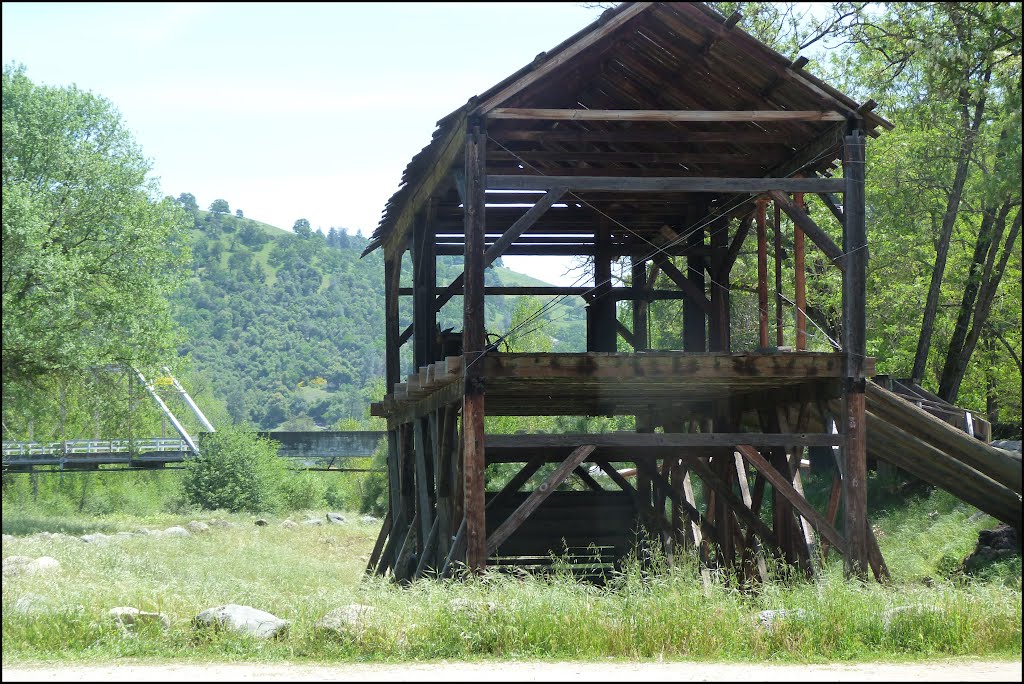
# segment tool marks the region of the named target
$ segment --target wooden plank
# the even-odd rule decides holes
[[[766,208],[767,199],[759,198],[756,203],[757,268],[757,285],[759,332],[759,346],[763,349],[768,348],[768,297],[767,264]]]
[[[502,490],[492,497],[487,502],[485,508],[489,509],[497,505],[514,493],[518,491],[539,469],[546,462],[544,458],[538,456],[533,458],[522,467],[517,474],[512,477]]]
[[[439,525],[439,519],[435,517],[433,523],[430,528],[427,535],[426,540],[422,546],[415,570],[412,577],[414,579],[421,577],[433,557],[433,553],[437,545]]]
[[[864,360],[866,353],[866,287],[867,247],[865,211],[865,170],[864,137],[858,129],[844,138],[843,170],[847,186],[844,197],[844,248],[847,254],[843,278],[843,339],[846,356],[846,386],[843,406],[846,420],[844,455],[844,520],[849,552],[844,555],[846,575],[866,578],[869,568],[869,551],[867,509],[867,438]]]
[[[464,557],[466,546],[466,519],[462,518],[460,525],[451,545],[450,549],[439,574],[440,579],[449,578],[453,574],[456,563],[461,562]]]
[[[417,512],[420,523],[420,540],[427,540],[431,529],[435,521],[433,496],[434,492],[433,471],[433,455],[430,450],[431,445],[428,440],[428,429],[426,424],[427,418],[420,418],[413,423],[416,476]]]
[[[415,550],[418,524],[418,518],[414,515],[406,532],[397,553],[392,569],[393,574],[396,580],[400,582],[406,582],[410,579],[413,568],[408,567],[409,561],[412,555]]]
[[[523,504],[491,534],[486,543],[487,555],[492,555],[500,546],[518,527],[569,475],[595,448],[591,445],[583,445],[574,450],[570,455],[537,489],[533,491]]]
[[[706,465],[701,462],[691,462],[691,469],[707,486],[714,490],[717,497],[721,497],[729,508],[720,507],[720,509],[731,510],[738,517],[766,543],[774,539],[772,530],[760,518],[756,516],[732,490],[730,486],[726,483]],[[716,517],[716,526],[721,526],[721,521]]]
[[[391,229],[384,237],[385,242],[384,247],[386,257],[394,257],[404,251],[407,243],[407,234],[412,225],[415,216],[427,199],[434,195],[442,184],[448,182],[449,170],[463,152],[466,135],[465,115],[461,114],[451,123],[450,131],[440,147],[431,146],[432,150],[436,149],[429,164],[425,165],[428,171],[422,175],[408,199],[402,204],[401,209]],[[394,210],[393,206],[388,212],[389,217]]]
[[[486,166],[486,133],[478,123],[467,137],[465,159],[467,201],[464,205],[466,241],[464,259],[465,287],[463,325],[463,348],[466,361],[463,407],[464,513],[466,521],[467,566],[474,572],[483,570],[486,564],[485,490],[484,398],[483,365],[480,361],[485,349],[483,240],[485,229],[485,214],[484,177]]]
[[[783,297],[782,274],[782,251],[781,232],[782,228],[781,215],[781,208],[778,203],[773,201],[774,215],[773,245],[774,251],[774,264],[776,327],[776,347],[784,347]]]
[[[770,465],[753,446],[740,444],[735,448],[753,465],[772,486],[797,508],[800,513],[811,522],[819,534],[829,539],[833,546],[841,553],[846,554],[846,542],[840,534],[801,496],[797,492],[785,476]]]
[[[735,235],[729,246],[724,265],[725,272],[730,272],[738,256],[747,235],[753,222],[753,212],[742,219]]]
[[[838,220],[841,225],[845,225],[845,217],[837,199],[830,193],[817,193],[818,196],[833,215]]]
[[[581,466],[577,466],[573,471],[574,474],[590,488],[595,491],[605,491],[599,482],[592,477],[588,471]]]
[[[507,231],[486,250],[483,256],[483,268],[485,269],[501,256],[515,240],[536,223],[543,214],[567,192],[566,186],[552,188],[518,219],[513,224]],[[436,299],[433,304],[434,311],[438,311],[448,301],[462,288],[465,273],[458,276]],[[479,211],[484,212],[482,202]],[[481,231],[484,225],[481,215]]]
[[[752,514],[757,515],[753,508],[753,502],[748,483],[746,467],[740,454],[734,452],[735,465],[737,476],[737,480],[740,489],[742,502],[747,508],[751,510]],[[765,561],[763,548],[760,540],[755,537],[753,543],[756,556],[756,564],[759,576],[762,582],[768,582],[768,575]]]
[[[866,397],[870,411],[959,461],[992,479],[1020,495],[1023,481],[1021,459],[972,437],[899,396],[885,390],[870,380],[866,386]]]
[[[801,444],[807,446],[834,446],[842,443],[842,436],[825,433],[786,433],[772,434],[756,432],[724,433],[647,433],[622,431],[602,433],[520,434],[511,435],[487,434],[485,439],[488,446],[497,449],[553,449],[571,447],[585,442],[598,448],[693,447],[729,447],[739,444],[782,447]]]
[[[374,574],[381,557],[385,543],[391,531],[392,516],[390,509],[386,514],[367,563],[366,574]]]
[[[799,205],[789,199],[783,190],[773,189],[767,192],[781,209],[793,220],[794,224],[804,232],[841,271],[846,269],[846,255],[834,242],[825,231],[820,228]],[[793,190],[792,192],[806,192],[802,190]]]
[[[846,121],[846,115],[840,112],[820,110],[797,111],[793,110],[749,110],[745,111],[677,110],[639,110],[572,109],[519,108],[494,108],[486,114],[488,119],[540,120],[565,121],[627,121],[640,122],[644,121],[665,122],[753,122],[808,121],[812,122],[833,121]]]
[[[705,177],[626,177],[535,175],[512,175],[488,174],[486,186],[490,189],[526,190],[548,190],[558,187],[567,187],[572,191],[637,192],[680,192],[759,193],[774,190],[785,192],[844,192],[846,187],[844,179],[820,178],[727,178]]]
[[[670,261],[667,255],[659,252],[654,258],[654,262],[658,265],[663,273],[667,276],[686,294],[688,301],[692,301],[698,305],[703,312],[710,313],[712,308],[711,302],[707,298],[702,288],[699,288]]]
[[[750,132],[736,131],[687,131],[676,129],[669,131],[632,130],[618,131],[587,131],[556,129],[546,130],[511,130],[493,131],[489,134],[493,139],[503,141],[534,141],[542,144],[554,142],[566,142],[578,144],[598,142],[603,143],[620,143],[624,142],[673,144],[696,143],[719,143],[771,145],[785,142],[789,139],[782,134],[767,133],[763,131]]]
[[[489,97],[475,109],[476,113],[486,114],[532,84],[568,63],[580,54],[646,11],[651,2],[639,2],[619,8],[610,19],[600,24],[596,22],[572,38],[566,47],[527,72]]]
[[[799,352],[807,349],[807,343],[806,280],[805,231],[799,221],[794,220],[794,276],[795,336],[795,347]],[[802,195],[798,194],[794,196],[796,206],[802,216],[803,203]]]

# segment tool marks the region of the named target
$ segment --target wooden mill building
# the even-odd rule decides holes
[[[366,251],[383,249],[386,279],[386,397],[371,410],[388,421],[389,512],[368,568],[403,580],[431,573],[449,574],[456,566],[537,565],[563,550],[590,557],[593,568],[612,567],[646,533],[670,545],[697,544],[706,563],[751,577],[764,572],[761,553],[810,572],[816,544],[843,554],[849,575],[887,574],[867,519],[865,382],[875,371],[865,348],[865,140],[892,126],[860,104],[748,35],[737,24],[740,16],[724,17],[700,3],[624,3],[441,120],[431,142],[412,159]],[[508,353],[487,346],[483,310],[488,295],[528,294],[586,298],[586,353]],[[593,261],[593,288],[486,288],[484,270],[502,255],[583,255]],[[806,352],[805,248],[822,251],[842,280],[842,338],[833,352]],[[485,416],[635,416],[636,431],[595,434],[485,434]],[[757,248],[759,341],[755,348],[735,348],[730,310],[730,273],[741,250]],[[840,470],[826,511],[817,510],[803,497],[798,466],[810,446],[831,448]],[[682,338],[677,349],[651,349],[648,331],[650,302],[682,299]],[[454,297],[462,297],[464,316],[459,349],[437,336],[437,310]],[[779,250],[780,238],[794,245],[795,283],[768,272],[768,253]],[[493,463],[518,463],[521,471],[499,491],[486,491],[484,470]],[[452,283],[436,283],[436,259],[446,255],[464,255],[464,273]],[[793,318],[776,306],[782,286],[795,293],[795,345],[783,346],[784,327],[792,340]],[[829,225],[818,225],[806,212],[810,200],[828,207]],[[613,283],[612,263],[628,258],[629,284]],[[411,341],[414,369],[402,374],[399,348]],[[399,288],[403,259],[412,261],[412,289]],[[401,296],[413,298],[412,322],[399,321]],[[557,464],[542,483],[519,491],[546,464]],[[558,490],[569,477],[586,484],[586,489]],[[658,273],[671,285],[652,288]]]

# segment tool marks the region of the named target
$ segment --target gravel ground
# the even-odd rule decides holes
[[[59,667],[45,666],[3,667],[3,682],[54,681],[79,682],[325,681],[529,681],[587,682],[592,681],[976,681],[1022,681],[1021,662],[1003,661],[940,660],[905,664],[878,663],[793,665],[692,663],[686,662],[538,662],[534,661],[444,662],[405,664],[363,664],[315,665],[278,663],[266,664],[121,664]]]

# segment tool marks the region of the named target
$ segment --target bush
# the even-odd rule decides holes
[[[320,473],[306,472],[300,469],[295,469],[281,482],[281,489],[282,503],[285,510],[291,511],[317,509],[324,507],[326,500],[327,485]]]
[[[230,428],[206,435],[202,444],[202,455],[186,462],[182,481],[183,495],[188,502],[209,510],[223,509],[233,512],[262,512],[278,510],[281,502],[281,487],[286,475],[286,465],[277,455],[278,443],[235,428]]]

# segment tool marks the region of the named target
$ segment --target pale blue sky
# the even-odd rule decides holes
[[[430,141],[436,121],[593,21],[602,10],[573,3],[39,3],[2,2],[2,56],[4,64],[22,63],[33,82],[76,86],[111,99],[152,164],[164,195],[192,192],[203,209],[219,197],[249,217],[289,229],[297,218],[307,218],[314,228],[336,226],[371,234],[409,159]],[[560,269],[539,259],[510,258],[507,265],[556,281]]]

